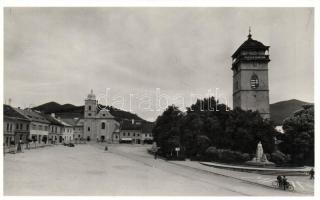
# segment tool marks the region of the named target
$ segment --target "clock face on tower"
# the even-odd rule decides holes
[[[255,74],[253,74],[251,78],[250,83],[252,89],[257,89],[259,86],[259,80],[257,75]]]

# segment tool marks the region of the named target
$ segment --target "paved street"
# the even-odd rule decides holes
[[[147,146],[131,145],[111,145],[108,152],[104,152],[104,146],[96,144],[87,144],[74,147],[57,146],[35,149],[18,154],[6,154],[4,158],[4,194],[7,195],[213,195],[217,196],[226,195],[230,196],[239,195],[279,195],[283,196],[302,195],[297,192],[286,192],[250,183],[229,177],[219,175],[165,161],[160,159],[154,160],[152,156],[146,153]]]

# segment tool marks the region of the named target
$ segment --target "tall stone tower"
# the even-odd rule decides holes
[[[268,76],[268,64],[270,60],[268,52],[269,52],[269,46],[266,46],[260,42],[252,39],[251,31],[249,30],[248,38],[235,52],[232,56],[233,84],[233,108],[239,107],[244,110],[258,111],[264,119],[269,119],[270,117],[269,95]]]
[[[91,92],[87,97],[85,100],[84,117],[84,135],[85,139],[89,138],[91,139],[95,139],[97,135],[96,126],[95,120],[97,112],[97,101],[95,95],[94,96],[92,89]]]
[[[92,89],[90,94],[88,94],[88,95],[86,99],[85,98],[85,103],[84,118],[94,118],[97,112],[97,101],[95,95],[94,96],[93,91]]]

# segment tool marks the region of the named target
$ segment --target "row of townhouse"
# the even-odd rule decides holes
[[[67,143],[75,141],[85,140],[89,138],[85,133],[85,127],[86,118],[64,118],[56,117],[54,113],[47,115],[31,109],[25,109],[15,108],[8,105],[4,105],[4,146],[10,145],[10,143],[17,144],[21,139],[23,143],[31,142],[43,144],[44,143],[57,144],[65,142]],[[117,120],[116,126],[113,127],[110,137],[112,143],[132,143],[139,144],[152,143],[153,139],[152,133],[153,123],[143,121],[127,120]],[[100,127],[102,133],[104,129],[110,130],[109,124],[102,120],[95,123],[97,132]],[[100,137],[96,136],[97,140],[104,141]]]
[[[34,110],[30,109],[25,109],[15,108],[8,105],[4,105],[4,127],[3,125],[4,133],[4,146],[8,146],[11,144],[17,144],[20,140],[24,143],[30,142],[39,143],[51,143],[53,144],[65,142],[70,142],[74,140],[74,130],[73,126],[59,118],[56,118],[54,114],[50,115],[46,115]]]

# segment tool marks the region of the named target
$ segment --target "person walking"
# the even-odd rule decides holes
[[[282,181],[284,191],[285,189],[286,191],[287,184],[288,184],[286,176],[283,176]]]
[[[314,168],[311,168],[310,173],[309,171],[310,179],[314,179],[314,175],[315,171],[314,173]]]
[[[21,153],[22,151],[22,147],[21,146],[22,142],[21,138],[18,143],[17,149],[17,153]]]
[[[279,188],[281,188],[283,183],[282,176],[280,175],[278,175],[277,178]]]
[[[154,153],[154,159],[157,159],[157,153],[158,155],[157,151],[157,149]]]

